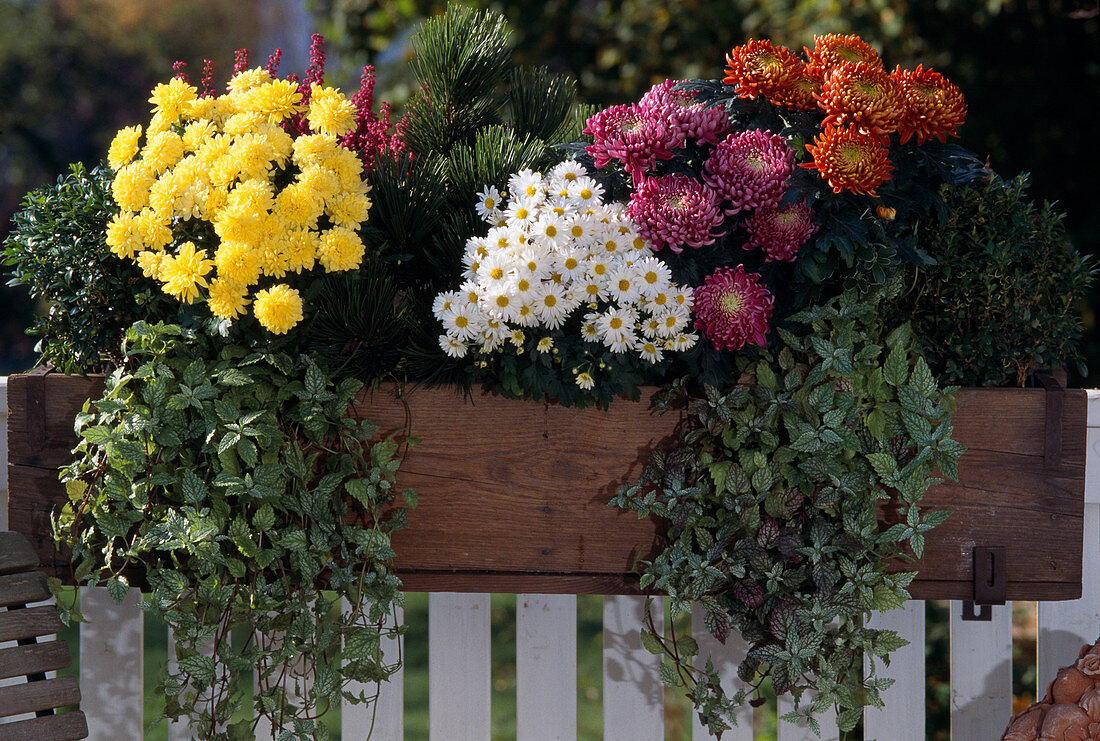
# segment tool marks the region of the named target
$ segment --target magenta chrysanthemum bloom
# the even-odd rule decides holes
[[[794,261],[799,250],[818,229],[812,208],[803,200],[776,208],[757,209],[745,225],[750,240],[743,246],[747,250],[760,247],[766,254],[766,261]]]
[[[676,136],[662,120],[648,115],[646,110],[636,105],[617,105],[599,112],[588,119],[583,133],[593,136],[594,143],[586,147],[586,151],[594,157],[596,167],[602,168],[613,159],[620,161],[626,171],[633,176],[634,187],[638,187],[646,172],[653,168],[657,160],[672,158],[671,149],[675,148]]]
[[[696,316],[694,326],[704,334],[718,350],[737,350],[750,343],[761,346],[766,345],[774,299],[767,288],[760,284],[760,275],[746,272],[742,264],[732,268],[727,266],[719,267],[705,279],[705,285],[694,288],[693,310]]]
[[[703,180],[732,205],[726,212],[733,214],[743,210],[777,206],[786,190],[786,182],[795,170],[795,154],[783,137],[763,130],[755,129],[744,132],[730,134],[712,152],[704,166]]]
[[[688,91],[672,89],[682,81],[667,80],[654,86],[641,99],[639,106],[650,113],[650,115],[664,120],[677,136],[678,148],[683,147],[687,137],[717,145],[730,127],[728,116],[721,107],[705,108],[703,104],[696,101],[694,95]]]
[[[725,221],[718,196],[702,183],[687,176],[675,174],[645,179],[632,195],[626,214],[637,226],[639,234],[651,242],[655,251],[666,245],[674,252],[680,253],[685,246],[699,247],[713,243],[719,235],[711,232]]]

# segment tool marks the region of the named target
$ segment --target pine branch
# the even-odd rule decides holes
[[[527,135],[555,143],[559,141],[554,135],[562,132],[564,126],[570,119],[576,96],[576,83],[571,77],[552,75],[546,67],[524,67],[513,70],[511,77],[511,88],[507,101],[514,129],[519,136]]]

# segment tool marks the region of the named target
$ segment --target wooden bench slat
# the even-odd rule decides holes
[[[41,741],[44,737],[56,741],[78,741],[89,736],[86,719],[82,712],[75,711],[19,721],[0,725],[0,735],[7,741]]]
[[[81,697],[77,677],[63,677],[54,679],[12,685],[0,688],[0,717],[4,717],[80,704]]]
[[[6,641],[22,639],[54,634],[59,632],[64,628],[55,605],[37,607],[0,612],[0,641]]]
[[[40,572],[29,572],[0,576],[0,607],[6,607],[12,605],[23,605],[48,599],[50,595],[45,574]]]
[[[63,641],[56,640],[43,643],[0,649],[0,679],[63,669],[71,665],[71,654],[69,646]]]
[[[38,556],[26,538],[17,532],[4,531],[0,533],[0,574],[4,574],[30,570],[37,567],[39,563]]]

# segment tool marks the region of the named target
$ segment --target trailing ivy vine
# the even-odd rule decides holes
[[[120,601],[135,574],[144,574],[148,595],[141,607],[172,625],[178,666],[157,684],[166,699],[166,718],[190,717],[195,739],[252,739],[254,721],[233,719],[245,700],[241,678],[255,674],[254,714],[270,718],[281,739],[324,739],[328,733],[317,717],[339,701],[369,702],[372,695],[347,692],[347,682],[376,683],[393,674],[397,665],[382,658],[382,643],[400,632],[389,618],[402,600],[399,581],[390,567],[390,534],[404,526],[408,508],[395,506],[398,498],[415,507],[415,493],[395,490],[399,445],[393,439],[378,440],[374,423],[345,417],[359,382],[332,383],[310,358],[248,352],[172,326],[137,323],[126,335],[123,366],[108,377],[103,398],[87,404],[75,422],[81,439],[76,461],[62,472],[71,501],[54,520],[55,535],[72,549],[77,583],[105,586]],[[230,639],[238,628],[248,633],[243,646]],[[285,688],[298,686],[297,698]]]
[[[723,390],[709,386],[697,397],[681,382],[664,393],[661,408],[684,410],[686,419],[671,447],[654,454],[638,483],[622,489],[611,504],[656,517],[667,526],[662,550],[645,568],[640,585],[667,595],[672,617],[688,612],[695,601],[703,607],[707,629],[721,642],[735,629],[750,646],[738,672],[745,685],[731,696],[724,693],[712,663],[696,664],[697,644],[688,636],[666,636],[651,623],[643,631],[643,645],[666,660],[659,673],[667,685],[685,687],[703,722],[713,734],[732,727],[734,707],[744,701],[760,702],[763,682],[768,679],[777,694],[792,693],[797,705],[785,720],[805,719],[816,732],[815,714],[835,705],[842,732],[855,728],[865,705],[882,706],[880,692],[892,681],[879,675],[874,663],[905,643],[895,632],[867,627],[868,613],[900,607],[915,573],[889,570],[889,564],[922,557],[925,533],[948,516],[947,512],[922,512],[919,503],[926,489],[937,482],[932,469],[954,479],[962,446],[951,438],[954,388],[939,388],[924,360],[914,353],[907,324],[884,336],[877,299],[862,302],[851,292],[795,315],[774,349],[738,359],[739,383]]]

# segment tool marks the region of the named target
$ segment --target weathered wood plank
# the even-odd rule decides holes
[[[9,437],[9,463],[54,468],[67,464],[70,459],[68,453],[75,445],[74,418],[86,399],[101,397],[104,385],[102,376],[69,376],[53,373],[44,376],[14,375],[8,377]]]
[[[72,676],[41,681],[23,683],[0,687],[0,718],[80,704],[81,697],[77,679]]]
[[[0,679],[58,670],[68,667],[72,660],[69,646],[63,641],[54,640],[43,643],[0,649]]]
[[[418,489],[420,502],[408,529],[395,534],[396,564],[409,589],[456,591],[500,590],[540,593],[632,593],[638,591],[629,573],[636,559],[652,555],[657,525],[605,505],[619,486],[635,478],[650,451],[674,427],[676,416],[656,417],[644,411],[653,390],[645,391],[641,403],[615,402],[609,410],[579,410],[479,395],[468,405],[454,389],[418,389],[405,403],[383,389],[361,399],[350,412],[375,419],[387,433],[402,431],[411,420],[411,434],[421,439],[403,466],[399,484]],[[929,491],[923,508],[952,510],[954,516],[930,534],[912,593],[923,598],[964,598],[970,594],[972,549],[983,544],[1007,548],[1010,599],[1068,599],[1079,595],[1087,398],[1084,391],[1063,391],[1061,455],[1052,467],[1045,464],[1046,391],[1039,389],[963,389],[957,396],[956,438],[969,448],[960,465],[960,483],[946,483]],[[66,496],[53,471],[14,464],[10,470],[14,495],[11,505],[12,528],[28,534],[47,569],[66,577],[67,561],[54,553],[49,534],[49,510]],[[70,417],[80,401],[70,378],[58,398],[71,402]],[[17,390],[11,399],[27,397]]]
[[[2,531],[0,535],[0,574],[6,574],[29,570],[38,566],[38,558],[35,551],[30,542],[19,531]]]
[[[5,741],[41,741],[46,738],[55,741],[78,741],[89,737],[87,722],[82,712],[67,712],[58,714],[19,721],[0,726]]]
[[[12,605],[25,605],[29,603],[43,601],[50,597],[45,575],[40,572],[29,572],[20,574],[12,574],[0,576],[0,606],[6,607]]]
[[[60,619],[56,606],[50,605],[21,609],[16,609],[0,612],[0,642],[38,637],[39,636],[56,634],[64,627]]]

